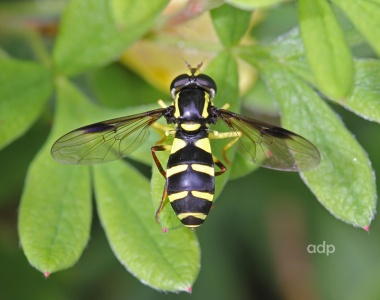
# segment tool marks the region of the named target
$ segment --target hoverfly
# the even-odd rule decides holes
[[[199,227],[205,220],[211,208],[215,189],[215,177],[223,174],[226,170],[225,165],[211,153],[210,139],[230,138],[230,142],[223,148],[223,157],[228,162],[226,154],[227,149],[234,145],[242,156],[263,167],[287,171],[306,171],[318,166],[320,159],[319,152],[313,144],[301,136],[282,128],[246,117],[224,109],[215,107],[212,102],[217,90],[216,84],[212,78],[200,72],[201,64],[194,68],[188,65],[189,72],[178,76],[171,82],[170,89],[173,100],[172,105],[138,114],[109,120],[82,127],[68,133],[57,140],[52,147],[51,154],[56,161],[66,164],[95,164],[123,158],[139,147],[147,139],[149,127],[162,125],[155,122],[163,116],[169,124],[174,124],[175,128],[166,134],[175,133],[172,145],[163,144],[152,146],[151,151],[155,164],[166,181],[161,203],[156,213],[157,221],[167,197],[178,217],[185,226],[191,229]],[[219,118],[229,126],[230,131],[218,133],[210,128]],[[156,151],[171,151],[165,170],[156,156]]]

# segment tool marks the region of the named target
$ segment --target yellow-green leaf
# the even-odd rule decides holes
[[[57,131],[64,127],[64,121],[80,119],[82,117],[77,115],[75,107],[82,96],[70,86],[62,82],[58,86],[58,96],[57,121],[52,133],[32,163],[29,169],[20,207],[19,222],[19,231],[21,243],[25,254],[31,264],[47,276],[53,272],[67,268],[76,263],[88,241],[92,214],[90,181],[89,168],[85,166],[73,166],[61,165],[54,161],[50,154],[51,146],[57,136]]]
[[[369,225],[374,216],[377,198],[374,174],[369,160],[365,152],[352,135],[344,126],[333,111],[322,101],[312,89],[296,76],[276,63],[267,62],[262,64],[260,68],[266,82],[279,104],[282,114],[283,126],[307,138],[315,144],[321,153],[321,164],[315,169],[301,174],[302,178],[323,205],[336,217],[356,226],[364,227]]]
[[[156,223],[154,216],[154,210],[151,203],[151,195],[149,181],[135,170],[121,161],[95,166],[95,186],[96,196],[100,218],[112,248],[119,261],[135,276],[142,282],[158,290],[171,291],[190,291],[199,271],[200,263],[200,251],[196,235],[186,228],[163,233],[160,225]]]
[[[380,32],[380,2],[377,0],[333,0],[334,4],[341,8],[355,26],[363,35],[367,40],[370,45],[374,48],[378,55],[380,55],[380,38],[379,40]]]
[[[284,0],[225,0],[225,2],[236,7],[240,9],[251,10],[257,8],[270,6],[281,2],[284,2]]]
[[[46,101],[52,92],[53,85],[51,72],[41,65],[35,63],[3,58],[0,62],[0,126],[0,148],[4,147],[23,134],[30,127],[40,114]]]
[[[165,0],[156,0],[153,5],[151,1],[144,0],[136,1],[133,5],[133,9],[129,10],[127,6],[120,1],[116,0],[111,1],[105,0],[73,0],[69,2],[60,24],[60,30],[54,50],[53,55],[53,60],[58,73],[68,75],[74,75],[90,69],[102,66],[116,59],[120,56],[125,49],[148,30],[153,23],[156,17],[169,1]]]
[[[342,31],[327,1],[323,0],[299,0],[299,18],[301,33],[305,48],[306,55],[312,71],[314,75],[316,84],[319,89],[328,96],[339,99],[345,97],[350,91],[352,87],[354,71],[353,66],[353,58]]]
[[[380,78],[380,60],[366,59],[364,60],[357,60],[355,63],[355,67],[356,71],[355,76],[354,86],[353,90],[348,97],[337,101],[339,104],[366,119],[373,121],[380,122],[380,84],[379,86]]]
[[[223,5],[216,8],[211,11],[212,20],[216,31],[218,34],[220,40],[225,47],[230,47],[238,44],[241,39],[248,28],[249,23],[251,16],[251,12],[244,11],[236,8],[229,5]]]

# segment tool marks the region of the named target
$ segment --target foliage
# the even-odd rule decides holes
[[[55,94],[56,106],[53,127],[46,141],[30,164],[22,197],[19,218],[19,233],[23,249],[30,263],[46,275],[70,267],[78,261],[90,237],[91,215],[92,210],[91,189],[94,190],[98,213],[110,244],[119,261],[142,282],[156,289],[168,291],[190,291],[200,269],[200,250],[196,235],[183,227],[163,234],[154,220],[154,212],[161,197],[163,181],[160,174],[153,168],[152,184],[153,206],[150,202],[151,196],[149,181],[126,161],[91,167],[58,165],[50,157],[50,146],[59,136],[73,128],[104,119],[144,111],[154,107],[147,99],[143,106],[138,94],[128,98],[128,109],[105,108],[93,103],[90,96],[79,89],[74,78],[90,72],[94,76],[118,58],[127,48],[138,40],[160,44],[173,43],[165,35],[163,12],[168,0],[142,1],[71,0],[67,4],[59,24],[59,29],[51,55],[36,47],[39,62],[32,62],[3,55],[0,61],[0,122],[8,128],[0,130],[0,146],[6,147],[24,134],[47,108],[48,100]],[[273,0],[230,0],[205,2],[203,13],[210,9],[210,18],[220,41],[206,49],[215,57],[204,72],[214,78],[218,85],[217,103],[229,102],[236,112],[239,107],[239,76],[237,61],[243,61],[256,70],[280,108],[283,126],[298,133],[312,141],[320,149],[322,160],[320,166],[314,170],[300,174],[302,179],[322,204],[337,218],[358,227],[367,228],[373,219],[377,197],[374,174],[370,161],[363,149],[323,98],[342,106],[366,119],[379,122],[379,60],[356,57],[352,48],[368,43],[378,55],[380,43],[376,33],[380,26],[380,2],[376,0],[302,0],[298,1],[299,26],[271,40],[247,44],[242,42],[245,34],[252,29],[252,12],[282,2]],[[219,194],[229,178],[239,178],[256,168],[237,157],[230,172],[216,182]],[[144,147],[131,156],[133,160],[151,166],[149,146],[157,140],[153,135]],[[161,215],[161,226],[172,229],[178,227],[178,221],[167,204]],[[205,47],[204,42],[189,40],[191,47]],[[174,36],[178,43],[181,36]]]

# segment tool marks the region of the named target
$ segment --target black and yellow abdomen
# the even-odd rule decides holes
[[[214,171],[214,164],[209,141],[206,130],[202,130],[197,133],[190,133],[178,130],[172,146],[171,154],[168,161],[166,174],[167,178],[166,185],[169,200],[175,212],[183,224],[190,228],[195,228],[199,226],[203,223],[209,212],[212,204],[215,186]]]

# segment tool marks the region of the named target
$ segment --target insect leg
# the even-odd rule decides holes
[[[151,152],[155,163],[159,171],[163,176],[166,180],[166,173],[161,164],[158,158],[157,157],[155,152],[158,151],[167,151],[171,150],[171,145],[156,145],[151,148]]]
[[[165,186],[161,202],[156,212],[155,217],[157,223],[161,223],[159,221],[159,215],[161,212],[163,208],[167,198],[167,189],[165,184]]]
[[[176,132],[175,131],[172,127],[163,125],[163,124],[158,123],[154,123],[150,126],[160,135],[161,139],[155,143],[157,144],[161,144],[166,140],[168,136],[172,134],[172,132]]]
[[[161,106],[163,108],[167,108],[168,107],[164,102],[163,100],[159,99],[157,102],[159,106]]]
[[[219,172],[215,172],[215,176],[218,176],[223,174],[227,169],[223,164],[222,162],[217,159],[219,158],[216,158],[213,154],[213,160],[215,164],[216,165],[218,166],[220,170]]]
[[[223,159],[228,163],[226,164],[231,165],[231,163],[227,157],[226,152],[226,151],[236,143],[242,135],[242,133],[238,131],[224,132],[221,133],[217,131],[211,131],[209,134],[209,138],[212,139],[218,139],[233,138],[233,140],[231,141],[223,147],[222,151]]]
[[[229,109],[230,105],[229,103],[225,103],[221,108],[221,109],[225,109],[225,110]]]

